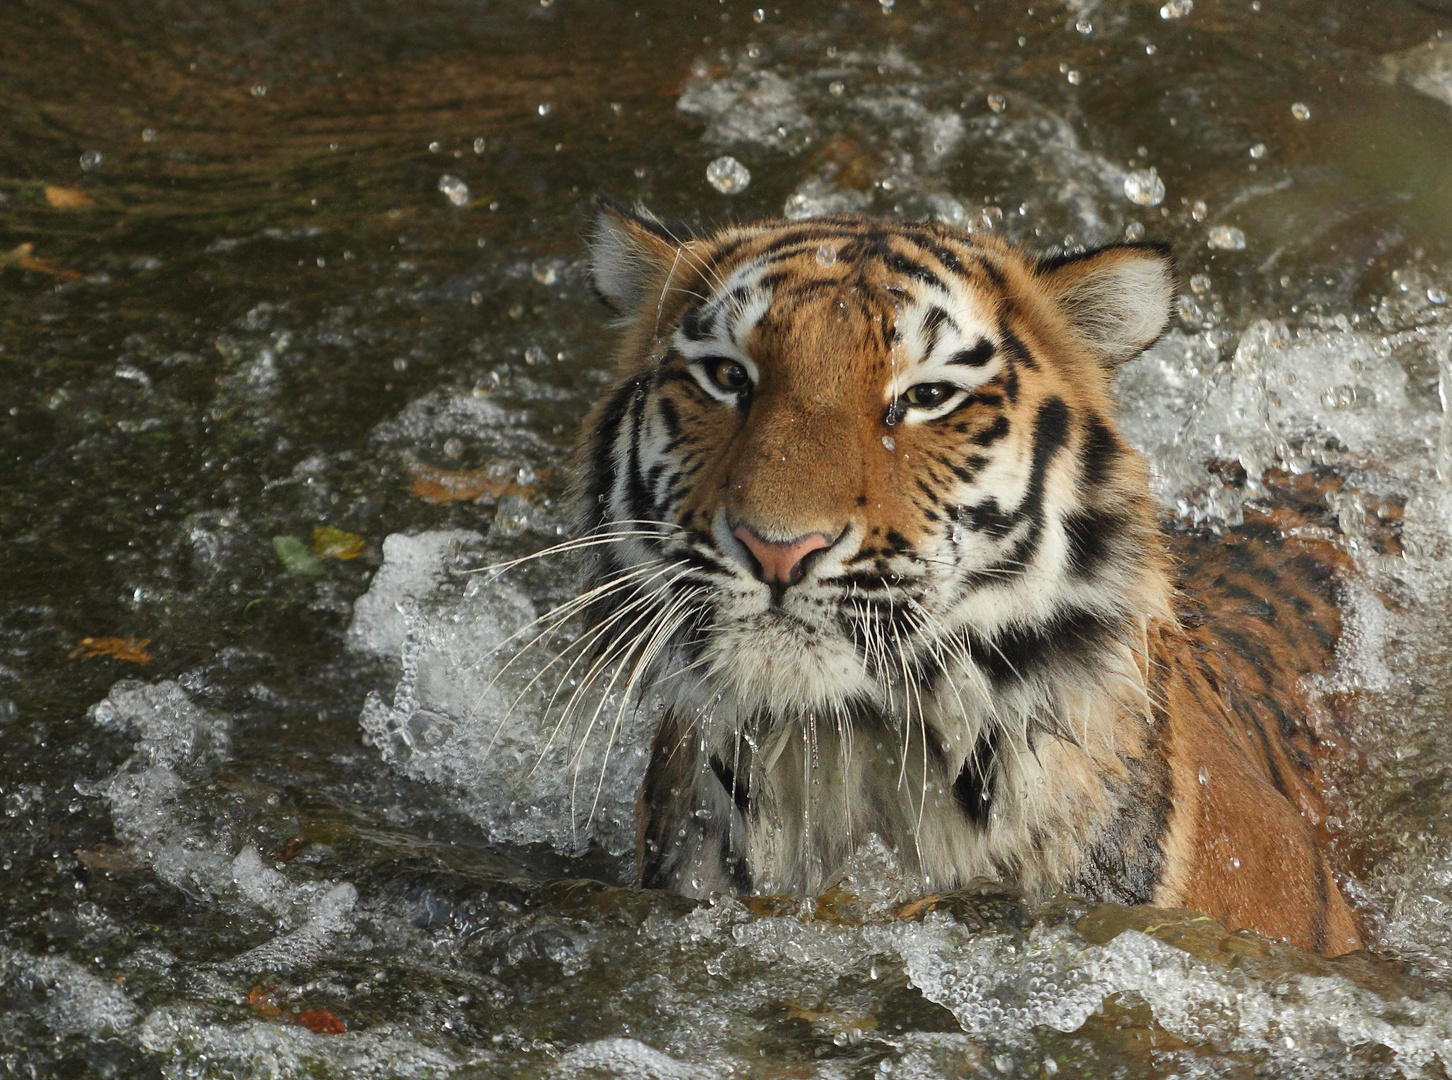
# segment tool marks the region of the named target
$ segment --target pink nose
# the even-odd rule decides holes
[[[765,583],[790,585],[800,578],[802,570],[802,562],[809,553],[829,547],[829,539],[821,533],[811,533],[786,542],[776,542],[764,540],[746,526],[738,526],[732,533],[746,545],[760,566],[760,577]]]

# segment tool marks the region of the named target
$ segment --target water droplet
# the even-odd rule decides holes
[[[1264,159],[1268,149],[1264,143],[1257,143],[1250,148],[1249,153],[1252,158],[1256,160]]]
[[[890,15],[892,12],[895,5],[895,0],[879,0],[879,3],[884,15]]]
[[[895,441],[892,436],[884,434],[881,438],[882,444],[889,451],[895,451]]]
[[[1093,32],[1093,27],[1091,22],[1087,20],[1080,20],[1075,23],[1075,30],[1081,34],[1088,35]]]
[[[538,105],[537,110],[539,116],[544,117],[548,116],[552,111],[552,105],[549,103],[542,103]]]
[[[1427,298],[1432,304],[1440,305],[1446,303],[1447,299],[1446,293],[1441,287],[1433,286],[1428,288],[1426,292]]]
[[[1006,98],[999,94],[989,94],[987,97],[987,103],[990,109],[995,113],[1000,113],[1004,112],[1007,106]]]
[[[433,141],[428,144],[428,152],[435,153],[441,152],[442,144],[438,141]]]
[[[763,22],[765,18],[765,13],[764,9],[758,8],[752,14],[753,21],[759,24]]]
[[[1291,105],[1291,112],[1294,118],[1303,121],[1310,119],[1311,112],[1308,106],[1303,103],[1298,102]]]
[[[1241,864],[1239,859],[1233,857],[1231,860],[1231,865],[1232,869],[1239,869]]]
[[[830,244],[823,244],[816,250],[816,260],[819,265],[825,268],[834,265],[837,260],[837,251],[835,247]]]
[[[440,179],[438,183],[438,190],[445,194],[451,203],[456,206],[462,206],[470,201],[470,189],[462,180],[446,173]]]
[[[840,97],[845,91],[845,84],[839,80],[835,80],[828,85],[829,93],[833,96]]]
[[[99,169],[103,161],[103,155],[97,151],[91,150],[83,153],[80,157],[80,166],[84,172],[92,172]]]
[[[1205,769],[1203,767],[1198,770],[1198,780],[1201,785],[1208,785],[1209,781],[1208,775]]]
[[[1154,206],[1158,205],[1163,201],[1165,194],[1165,187],[1154,166],[1147,169],[1129,172],[1125,177],[1123,185],[1124,193],[1130,201],[1139,205]]]
[[[1219,250],[1244,250],[1246,246],[1246,238],[1244,232],[1236,227],[1224,225],[1216,225],[1209,230],[1207,241],[1209,247]]]
[[[156,129],[148,127],[142,130],[141,137],[143,141],[148,143],[153,141],[157,138],[158,134]]]
[[[1145,228],[1143,224],[1139,222],[1131,222],[1126,226],[1125,233],[1125,239],[1132,242],[1142,240],[1145,234]]]
[[[1208,275],[1202,274],[1198,274],[1191,277],[1189,283],[1192,291],[1198,294],[1203,293],[1210,289],[1211,285],[1211,279]]]
[[[1206,203],[1202,200],[1195,200],[1192,204],[1191,209],[1191,213],[1194,220],[1199,221],[1204,221],[1208,215],[1208,208]]]
[[[1079,85],[1082,79],[1081,73],[1077,70],[1070,69],[1066,74],[1067,81],[1072,85]]]
[[[1157,53],[1157,46],[1152,43],[1145,44],[1145,50],[1146,54],[1152,56]]]
[[[1171,0],[1160,7],[1160,17],[1165,20],[1174,20],[1190,15],[1193,11],[1194,5],[1193,0]]]
[[[473,151],[477,154],[482,154],[486,147],[486,140],[482,137],[478,137],[473,142]]]
[[[749,170],[730,154],[716,158],[707,166],[706,175],[708,182],[720,193],[729,195],[739,193],[749,185],[751,178]]]
[[[253,85],[250,89],[250,93],[255,97],[264,97],[268,92],[268,86],[264,84],[259,83]]]

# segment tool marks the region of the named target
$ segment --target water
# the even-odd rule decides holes
[[[66,15],[25,7],[0,11],[6,123],[0,126],[0,438],[10,466],[0,471],[0,1068],[16,1076],[1443,1076],[1452,1060],[1452,751],[1448,750],[1452,489],[1447,486],[1452,199],[1452,23],[1430,5],[1298,1],[945,6],[913,0],[780,10],[733,5],[421,2],[195,8],[166,0]],[[596,190],[695,222],[844,209],[942,218],[1043,249],[1136,236],[1173,244],[1186,286],[1170,336],[1118,376],[1126,433],[1150,455],[1166,512],[1209,528],[1255,516],[1270,492],[1315,482],[1317,526],[1359,564],[1341,664],[1319,690],[1353,718],[1329,778],[1333,854],[1378,949],[1329,963],[1173,914],[1054,902],[1036,910],[993,890],[899,917],[912,891],[884,851],[865,851],[834,894],[709,907],[631,890],[633,803],[652,703],[581,701],[558,733],[561,640],[546,640],[501,672],[526,626],[576,595],[566,560],[530,560],[503,574],[472,572],[563,541],[572,432],[608,380],[605,321],[583,281],[580,240]],[[751,183],[719,191],[708,170],[731,158]]]

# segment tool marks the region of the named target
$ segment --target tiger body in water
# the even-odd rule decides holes
[[[592,283],[621,319],[617,385],[586,425],[578,468],[597,648],[664,706],[640,800],[640,883],[693,895],[821,892],[869,837],[880,837],[927,893],[993,877],[1040,897],[1061,889],[1106,901],[1188,908],[1331,956],[1360,946],[1359,932],[1317,843],[1318,803],[1303,682],[1329,662],[1340,628],[1328,565],[1269,531],[1205,540],[1163,532],[1143,461],[1116,430],[1111,372],[1161,336],[1176,296],[1167,251],[1134,244],[1046,260],[943,224],[828,217],[680,235],[649,214],[602,200],[592,243]]]

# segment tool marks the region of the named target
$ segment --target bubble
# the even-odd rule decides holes
[[[259,83],[254,85],[249,89],[252,96],[260,98],[266,96],[269,88],[266,84]]]
[[[1267,152],[1267,146],[1263,143],[1257,143],[1252,146],[1249,151],[1250,156],[1255,160],[1259,160],[1264,158]]]
[[[1125,177],[1123,185],[1124,193],[1130,201],[1139,205],[1150,206],[1160,205],[1165,195],[1165,187],[1155,168],[1151,167],[1144,170],[1136,170],[1128,173]]]
[[[1175,20],[1190,15],[1193,11],[1194,5],[1193,0],[1171,0],[1160,7],[1160,17],[1165,20]]]
[[[1142,240],[1145,234],[1145,228],[1143,224],[1139,222],[1131,222],[1126,226],[1125,233],[1125,239],[1132,242]]]
[[[103,155],[97,151],[91,150],[83,153],[79,159],[82,170],[88,172],[93,172],[99,169],[103,161]]]
[[[753,13],[752,17],[754,22],[759,24],[763,22],[766,14],[764,9],[758,8]]]
[[[158,134],[156,129],[148,127],[142,130],[141,137],[143,141],[148,143],[153,141],[157,138]]]
[[[728,154],[711,161],[706,170],[706,179],[718,192],[729,195],[741,192],[749,185],[751,178],[749,170],[735,158]]]
[[[1204,221],[1208,215],[1208,208],[1206,203],[1202,200],[1195,200],[1191,206],[1191,213],[1194,220],[1199,221]]]
[[[1244,232],[1236,227],[1224,225],[1216,225],[1209,230],[1207,242],[1209,247],[1220,250],[1244,250],[1246,246],[1246,238]]]
[[[1291,113],[1295,119],[1303,121],[1307,120],[1311,117],[1311,112],[1308,106],[1303,103],[1298,102],[1291,105]]]
[[[1075,30],[1081,34],[1088,35],[1093,32],[1093,26],[1091,22],[1087,20],[1080,20],[1075,23]]]
[[[890,15],[892,12],[895,5],[895,0],[879,0],[879,3],[884,15]]]
[[[462,206],[470,201],[470,189],[462,180],[446,173],[439,179],[438,188],[449,200],[454,206]]]
[[[987,97],[987,103],[990,109],[995,113],[1001,113],[1005,111],[1007,104],[1005,97],[999,94],[989,94]]]
[[[1070,69],[1066,74],[1067,81],[1072,85],[1079,85],[1082,80],[1082,74],[1077,70]]]
[[[881,438],[883,446],[889,451],[895,451],[895,441],[893,437],[885,434]]]
[[[443,145],[438,141],[433,141],[428,144],[428,149],[430,153],[437,153],[441,151]]]
[[[482,137],[478,137],[473,142],[473,151],[477,154],[481,154],[485,151],[486,145],[486,140]]]
[[[539,116],[544,117],[548,116],[552,111],[552,105],[549,103],[542,103],[537,106],[537,112]]]
[[[845,91],[845,84],[839,80],[835,80],[829,84],[829,93],[833,96],[840,97]]]
[[[1196,274],[1190,278],[1189,284],[1192,291],[1198,294],[1203,293],[1209,290],[1211,286],[1211,279],[1208,275],[1202,274]]]

